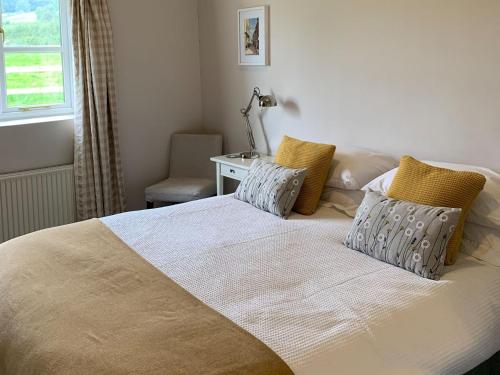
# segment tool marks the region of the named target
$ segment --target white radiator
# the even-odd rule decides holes
[[[75,222],[75,199],[73,166],[69,165],[24,172],[0,175],[0,243],[15,237],[41,229]]]

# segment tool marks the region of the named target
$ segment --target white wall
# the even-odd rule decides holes
[[[148,0],[139,2],[135,0],[110,0],[112,23],[114,33],[115,61],[118,102],[118,116],[121,151],[129,210],[144,207],[144,188],[166,177],[168,173],[168,154],[170,135],[176,131],[201,129],[201,103],[197,5],[196,0]]]
[[[258,84],[264,92],[272,91],[279,98],[280,106],[263,114],[264,129],[272,151],[276,150],[283,134],[316,141],[355,145],[389,152],[398,155],[408,153],[420,158],[479,164],[500,170],[500,2],[495,0],[265,0],[270,5],[271,63],[270,67],[238,67],[237,62],[237,9],[262,4],[247,0],[199,0],[203,105],[203,120],[210,128],[225,132],[228,152],[240,151],[247,146],[239,109],[247,103],[253,86]],[[266,151],[266,140],[256,117],[257,110],[253,113],[259,149]]]
[[[29,170],[73,163],[73,124],[71,120],[63,120],[38,123],[26,125],[0,126],[0,174]]]

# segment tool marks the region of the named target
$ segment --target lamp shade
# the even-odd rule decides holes
[[[262,107],[273,107],[277,106],[277,102],[275,97],[271,95],[265,95],[259,97],[259,106]]]

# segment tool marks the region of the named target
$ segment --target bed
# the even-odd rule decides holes
[[[296,375],[344,373],[397,374],[465,374],[500,351],[500,269],[462,255],[454,266],[447,267],[441,281],[431,281],[344,247],[342,243],[353,219],[330,207],[321,207],[310,217],[294,214],[286,221],[227,195],[158,209],[126,213],[101,219],[102,223],[135,252],[189,293],[252,335],[278,355]]]
[[[500,347],[500,270],[463,255],[454,267],[449,267],[441,281],[431,281],[344,247],[342,242],[353,220],[332,208],[322,207],[311,217],[294,214],[286,221],[227,196],[151,211],[133,212],[101,219],[116,235],[152,264],[198,298],[264,342],[286,362],[296,374],[367,373],[401,374],[464,373],[491,357]]]

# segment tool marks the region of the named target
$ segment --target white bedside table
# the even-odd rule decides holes
[[[225,177],[240,181],[246,176],[251,165],[255,159],[230,158],[226,155],[211,157],[210,160],[216,163],[216,171],[217,191],[217,195],[223,195],[223,181],[224,177]],[[269,156],[261,154],[260,159],[268,161],[273,161],[273,158]]]

